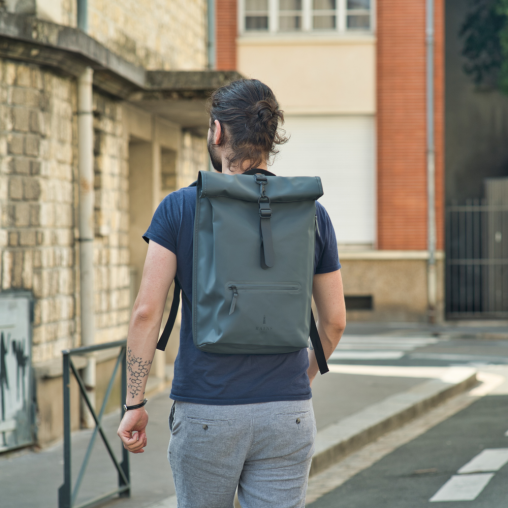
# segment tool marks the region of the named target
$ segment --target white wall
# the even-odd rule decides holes
[[[373,246],[376,240],[376,198],[375,153],[375,117],[371,115],[358,116],[336,115],[309,116],[299,115],[286,116],[285,130],[291,137],[290,141],[281,147],[272,168],[278,176],[321,176],[325,195],[320,200],[327,210],[335,227],[338,243]]]

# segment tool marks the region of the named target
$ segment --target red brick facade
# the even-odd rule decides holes
[[[422,250],[427,248],[426,103],[426,60],[425,1],[416,2],[404,0],[383,0],[377,2],[377,105],[378,229],[378,248],[388,250]],[[443,234],[444,100],[444,0],[435,0],[436,8],[435,87],[436,199],[438,249],[443,248]]]
[[[237,21],[237,0],[216,0],[216,70],[236,70],[237,65],[236,46],[236,40],[238,32]]]

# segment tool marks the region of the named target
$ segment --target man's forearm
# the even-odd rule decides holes
[[[159,334],[161,318],[154,318],[156,316],[142,317],[135,312],[133,312],[129,329],[127,344],[127,394],[126,405],[134,405],[142,402],[144,398],[146,385],[155,352],[157,341]]]

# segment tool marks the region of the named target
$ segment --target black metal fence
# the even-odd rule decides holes
[[[101,422],[118,370],[121,366],[121,399],[120,403],[121,409],[126,396],[126,367],[125,363],[126,351],[126,340],[92,346],[82,347],[63,351],[63,387],[64,431],[64,483],[59,489],[59,508],[85,508],[112,497],[118,494],[122,497],[130,497],[129,452],[122,447],[122,462],[119,463],[106,436]],[[112,374],[109,382],[99,414],[97,414],[91,404],[83,381],[71,358],[72,355],[86,355],[92,352],[120,347],[120,351]],[[94,443],[98,433],[101,437],[118,475],[118,488],[76,506],[77,496],[89,461]],[[80,394],[83,398],[95,422],[95,426],[78,475],[74,487],[72,486],[71,463],[71,421],[70,388],[71,370],[74,375],[79,386]]]
[[[446,212],[446,309],[448,318],[477,318],[496,319],[508,317],[508,205],[488,205],[476,200],[462,206],[448,206]]]

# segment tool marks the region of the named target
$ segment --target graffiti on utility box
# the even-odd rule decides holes
[[[9,449],[32,443],[33,439],[31,381],[31,351],[30,302],[29,298],[10,295],[0,295],[0,452]]]

